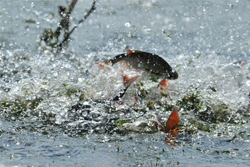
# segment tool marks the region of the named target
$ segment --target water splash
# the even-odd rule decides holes
[[[247,78],[249,74],[248,64],[242,65],[236,62],[232,62],[225,57],[214,54],[191,56],[178,55],[176,58],[176,68],[179,74],[179,80],[169,81],[169,97],[162,96],[157,87],[158,83],[152,80],[151,76],[145,73],[131,86],[122,100],[123,104],[118,104],[111,102],[100,104],[95,104],[85,99],[104,99],[113,96],[119,89],[123,88],[121,69],[130,72],[132,71],[118,65],[113,67],[109,66],[100,69],[96,62],[98,53],[90,53],[81,58],[77,55],[68,57],[69,53],[57,55],[47,51],[34,54],[26,53],[20,50],[16,50],[13,52],[5,51],[1,51],[1,61],[3,59],[1,79],[2,86],[1,93],[1,103],[11,107],[21,106],[22,110],[27,114],[31,112],[43,113],[49,117],[55,118],[55,124],[62,126],[68,132],[67,128],[71,127],[69,135],[74,135],[72,129],[83,129],[76,131],[76,134],[94,131],[101,133],[112,132],[130,131],[145,132],[155,132],[151,121],[155,115],[167,118],[173,107],[179,108],[181,117],[185,120],[186,114],[188,113],[187,118],[191,118],[197,122],[217,123],[222,122],[240,122],[243,116],[248,114],[247,109],[249,102],[248,94],[249,87]],[[83,107],[89,104],[90,108],[74,111],[69,109],[80,100],[86,100],[82,102]],[[183,125],[190,125],[190,123],[183,122]]]

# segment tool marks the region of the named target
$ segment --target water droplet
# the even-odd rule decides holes
[[[150,33],[151,29],[146,26],[143,26],[142,28],[143,32],[147,34]]]
[[[127,21],[126,23],[125,21],[125,25],[124,23],[125,27],[131,27],[131,22]]]

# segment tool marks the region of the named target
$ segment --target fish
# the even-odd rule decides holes
[[[174,70],[172,68],[163,58],[155,54],[150,53],[141,51],[134,50],[136,51],[128,50],[127,53],[117,55],[113,58],[105,61],[105,64],[109,63],[112,65],[116,64],[118,62],[124,61],[127,65],[133,68],[138,70],[142,70],[155,75],[159,78],[163,78],[171,80],[177,79],[178,77],[178,73]]]

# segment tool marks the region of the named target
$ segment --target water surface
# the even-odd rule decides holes
[[[39,45],[40,36],[45,28],[56,29],[59,18],[57,11],[57,5],[66,5],[65,1],[29,1],[13,1],[1,0],[0,5],[0,78],[0,166],[159,166],[249,166],[250,141],[249,120],[249,92],[250,88],[249,73],[249,31],[250,1],[216,1],[212,0],[204,2],[190,1],[172,1],[155,0],[139,1],[133,0],[115,1],[109,0],[97,2],[96,11],[82,24],[74,32],[68,47],[60,53],[56,53]],[[90,109],[92,113],[100,114],[97,118],[85,123],[92,126],[78,126],[79,120],[69,121],[69,108],[81,99],[105,98],[114,95],[122,86],[122,78],[117,66],[112,67],[111,71],[100,71],[94,62],[110,58],[118,54],[126,52],[127,49],[141,50],[161,55],[179,74],[179,79],[170,82],[170,98],[163,97],[158,91],[156,82],[151,81],[146,73],[140,79],[143,86],[133,84],[123,99],[124,105],[112,104],[107,112],[107,105],[101,105]],[[150,128],[154,114],[160,116],[166,121],[174,106],[178,109],[180,118],[180,132],[175,141],[175,147],[164,142],[165,134]],[[77,22],[91,6],[91,1],[79,0],[72,15],[72,24]],[[134,106],[132,100],[133,94],[140,94],[138,88],[148,91],[145,97],[140,97],[138,106]],[[117,125],[116,120],[127,120],[125,124]],[[148,106],[147,101],[155,102],[154,109]],[[182,101],[186,98],[191,101]]]

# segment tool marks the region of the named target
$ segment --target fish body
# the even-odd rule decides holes
[[[112,65],[116,64],[118,62],[123,61],[129,66],[136,69],[145,71],[155,75],[160,78],[173,79],[177,79],[178,77],[178,73],[172,69],[172,67],[161,57],[155,54],[150,53],[146,52],[138,51],[134,51],[128,50],[127,53],[118,55],[108,61]]]

